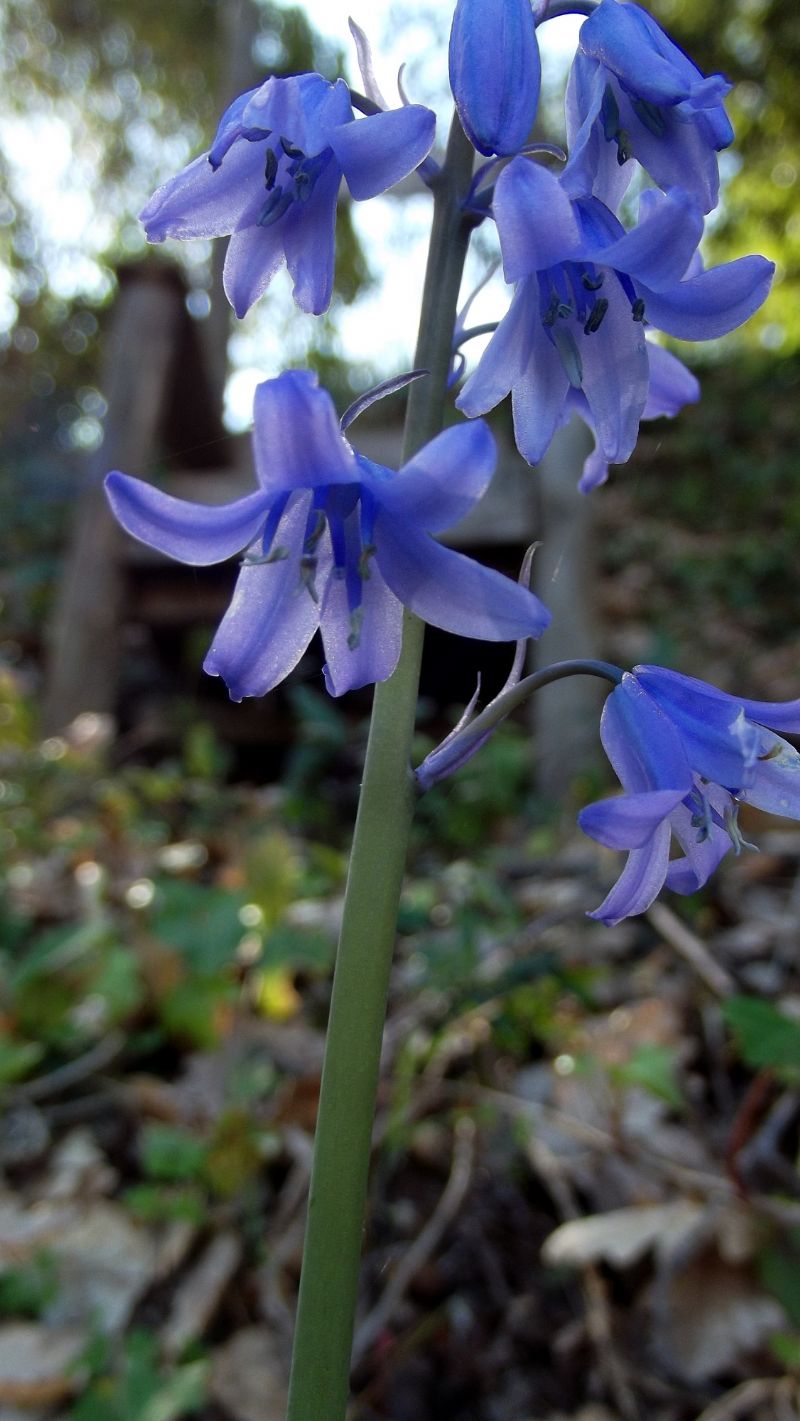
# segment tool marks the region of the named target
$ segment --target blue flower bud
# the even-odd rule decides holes
[[[486,156],[514,154],[527,142],[535,119],[540,87],[541,69],[533,15],[530,0],[457,0],[451,32],[449,52],[450,83],[463,128],[477,150]]]

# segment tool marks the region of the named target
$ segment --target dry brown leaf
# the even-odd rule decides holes
[[[714,1253],[707,1251],[666,1280],[664,1318],[658,1329],[664,1346],[676,1371],[689,1382],[703,1381],[718,1375],[741,1361],[743,1356],[760,1349],[772,1333],[787,1328],[787,1318],[779,1303],[761,1291],[754,1277],[748,1270],[729,1266]]]
[[[651,1248],[672,1252],[696,1230],[706,1212],[703,1206],[689,1201],[677,1201],[673,1203],[634,1206],[573,1220],[559,1226],[546,1240],[542,1249],[542,1259],[551,1266],[564,1264],[578,1266],[604,1261],[615,1267],[624,1268],[637,1261]]]
[[[253,1326],[241,1330],[213,1354],[210,1388],[212,1396],[229,1412],[234,1421],[283,1421],[287,1402],[287,1382],[288,1355],[280,1338],[266,1326]]]
[[[114,1202],[96,1201],[78,1215],[49,1244],[56,1264],[59,1283],[57,1295],[47,1309],[47,1321],[54,1325],[91,1322],[94,1317],[105,1331],[115,1334],[125,1326],[136,1303],[157,1274],[157,1252],[154,1238],[147,1230],[134,1224],[124,1210]]]

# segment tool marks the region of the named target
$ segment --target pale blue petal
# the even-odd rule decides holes
[[[600,450],[608,462],[625,462],[632,452],[637,440],[639,424],[647,396],[649,379],[648,357],[642,322],[633,321],[630,305],[615,275],[608,271],[604,288],[609,305],[599,330],[589,334],[579,330],[577,341],[582,367],[582,384]]]
[[[450,84],[464,131],[478,151],[487,156],[512,154],[518,151],[528,140],[536,116],[541,76],[539,52],[530,0],[457,0],[449,42],[449,70]]]
[[[498,178],[493,203],[493,211],[497,224],[506,282],[513,283],[529,275],[580,255],[583,242],[581,229],[573,203],[553,173],[527,158],[519,157],[512,160]]]
[[[713,141],[705,115],[684,122],[676,109],[661,108],[660,116],[663,132],[655,135],[637,114],[627,94],[619,85],[614,85],[622,126],[626,130],[634,155],[654,181],[664,188],[683,187],[689,190],[705,214],[716,208],[719,196],[719,175],[717,150],[727,144]]]
[[[485,422],[478,420],[450,427],[431,441],[396,474],[370,485],[376,499],[394,516],[414,523],[431,532],[442,532],[467,514],[486,490],[496,466],[496,448],[494,438]]]
[[[252,225],[233,233],[228,244],[223,271],[223,281],[225,293],[238,318],[242,318],[265,291],[284,259],[282,223],[278,222],[268,228]]]
[[[703,217],[694,199],[683,189],[675,187],[660,196],[657,202],[646,205],[636,226],[610,245],[587,252],[587,256],[604,265],[626,273],[644,282],[654,290],[664,290],[682,279],[703,234]]]
[[[388,586],[404,605],[430,624],[464,636],[493,641],[513,640],[541,635],[549,623],[550,614],[532,593],[498,572],[438,543],[429,535],[407,525],[398,528],[388,515],[379,512],[375,528],[376,560]]]
[[[700,395],[700,386],[696,377],[674,354],[649,340],[647,348],[649,371],[649,388],[642,418],[651,419],[662,416],[675,417],[686,404],[698,402]]]
[[[275,542],[288,554],[285,558],[271,563],[244,566],[239,574],[231,604],[220,625],[204,662],[204,669],[208,674],[223,677],[232,700],[264,695],[282,681],[297,664],[319,624],[319,608],[300,581],[299,563],[310,500],[308,495],[297,500],[283,516]],[[326,577],[330,575],[330,552],[316,582],[320,597],[324,597]],[[320,548],[320,557],[324,558],[326,549]]]
[[[328,146],[328,131],[339,124],[345,123],[353,116],[347,85],[341,79],[332,84],[315,72],[283,77],[274,76],[268,79],[252,97],[243,115],[244,124],[271,130],[285,137],[308,156],[315,156]]]
[[[668,822],[663,822],[656,830],[647,844],[630,852],[622,873],[602,904],[588,915],[603,922],[610,927],[627,917],[642,913],[650,906],[662,888],[668,868],[671,836]]]
[[[435,115],[431,110],[419,105],[409,105],[398,109],[372,115],[329,130],[328,139],[343,172],[352,196],[357,200],[369,199],[387,190],[411,173],[428,156],[435,137]]]
[[[293,296],[300,309],[311,314],[320,314],[329,308],[332,293],[335,258],[335,233],[337,198],[340,182],[340,170],[335,160],[331,159],[316,181],[313,191],[306,203],[294,202],[280,222],[276,224],[281,230],[288,269],[294,283]]]
[[[617,144],[605,138],[599,116],[608,76],[604,68],[578,50],[573,61],[567,86],[566,105],[568,160],[560,175],[560,180],[566,192],[575,199],[594,193],[611,211],[616,211],[628,187],[635,168],[633,161],[619,165]]]
[[[254,192],[263,192],[264,146],[240,140],[234,144],[223,163],[216,171],[211,167],[206,154],[200,156],[181,172],[157,189],[140,214],[149,242],[160,242],[169,237],[178,239],[207,238],[227,235],[236,229],[243,215],[252,205]]]
[[[642,847],[653,834],[658,826],[680,803],[686,791],[682,788],[625,795],[593,803],[580,812],[578,821],[583,831],[607,847],[626,850]]]
[[[522,281],[517,287],[509,309],[491,338],[475,370],[466,382],[455,403],[470,418],[482,414],[495,407],[510,391],[515,382],[522,377],[531,360],[536,328],[541,329],[538,286],[535,281]]]
[[[348,644],[351,628],[345,580],[334,576],[330,578],[321,621],[321,629],[326,661],[323,671],[327,691],[333,696],[338,696],[350,690],[386,680],[395,669],[402,645],[403,607],[389,589],[373,561],[362,587],[362,621],[358,646],[351,648]]]
[[[670,815],[670,826],[684,848],[684,856],[671,861],[666,874],[665,887],[684,895],[692,894],[706,883],[732,845],[731,837],[719,824],[712,822],[710,832],[703,838],[698,838],[698,827],[692,823],[693,813],[687,806],[681,805]]]
[[[257,87],[239,95],[228,107],[221,118],[208,155],[211,166],[216,170],[234,142],[241,136],[243,129],[242,119],[244,111],[253,95],[257,92]]]
[[[667,291],[654,292],[640,282],[640,294],[645,302],[646,319],[655,327],[670,335],[689,340],[713,339],[727,333],[743,323],[762,305],[768,294],[775,268],[773,263],[758,255],[752,255],[718,266],[679,283]]]
[[[752,783],[740,792],[739,797],[742,801],[767,812],[795,819],[800,818],[800,755],[795,748],[779,736],[759,727],[758,732],[758,758]]]
[[[306,370],[291,370],[258,385],[255,393],[253,438],[256,469],[261,486],[273,494],[296,489],[360,481],[360,473],[353,450],[341,432],[333,401],[327,391],[319,387],[316,373]]]
[[[570,383],[561,359],[538,317],[530,324],[530,355],[528,365],[514,385],[512,393],[512,409],[516,444],[519,451],[529,464],[535,464],[544,456],[556,429],[562,422],[565,401],[570,391]]]
[[[197,504],[176,498],[149,484],[115,471],[106,476],[105,486],[110,505],[117,520],[134,538],[182,562],[196,566],[208,565],[224,561],[249,545],[257,535],[264,522],[273,495],[258,491],[234,502],[219,506]]]

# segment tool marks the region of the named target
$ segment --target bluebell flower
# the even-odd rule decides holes
[[[240,318],[263,293],[284,259],[294,284],[294,298],[300,309],[317,315],[327,309],[332,293],[337,195],[343,175],[355,200],[370,199],[404,178],[424,160],[434,141],[435,115],[417,104],[355,120],[347,85],[341,79],[332,84],[316,73],[269,78],[259,87],[238,97],[223,115],[211,149],[158,189],[140,214],[150,241],[231,235],[224,270],[225,292]]]
[[[532,464],[542,457],[576,392],[584,396],[602,461],[623,463],[632,453],[652,382],[644,324],[681,339],[702,340],[719,337],[745,321],[765,300],[775,266],[761,256],[749,256],[703,271],[697,251],[704,221],[696,202],[680,187],[663,194],[650,190],[642,196],[638,224],[627,233],[609,209],[595,197],[572,199],[554,173],[522,157],[513,159],[497,181],[494,205],[506,280],[516,285],[511,305],[455,403],[470,417],[487,412],[511,391],[516,441],[521,454]]]
[[[403,605],[434,625],[465,636],[489,640],[509,640],[542,634],[550,615],[530,591],[431,538],[464,516],[485,491],[495,466],[495,443],[484,422],[451,427],[429,443],[396,474],[358,455],[341,433],[331,398],[309,371],[290,371],[257,386],[254,415],[254,447],[258,490],[232,503],[214,507],[186,502],[117,471],[107,475],[106,488],[115,517],[132,536],[180,561],[197,566],[217,563],[246,551],[230,605],[203,664],[209,674],[223,676],[233,700],[264,694],[288,676],[319,627],[326,657],[325,682],[332,696],[389,677],[400,652]]]
[[[463,128],[475,148],[486,156],[514,154],[528,141],[536,117],[541,79],[541,67],[533,13],[530,0],[457,0],[449,42],[449,70],[450,84]]]
[[[583,24],[567,90],[567,130],[570,158],[563,176],[568,190],[574,196],[595,193],[614,209],[628,185],[636,157],[660,188],[680,186],[690,192],[704,213],[710,212],[718,202],[719,184],[717,153],[733,142],[733,130],[722,103],[732,85],[719,74],[706,77],[640,5],[604,0]]]
[[[601,740],[624,789],[622,796],[588,806],[578,817],[582,828],[602,844],[629,852],[626,865],[604,902],[590,915],[610,924],[646,910],[663,886],[688,895],[704,884],[731,846],[738,852],[743,842],[736,819],[740,802],[787,817],[800,818],[800,754],[776,730],[800,734],[800,700],[775,704],[732,697],[699,680],[654,666],[637,666],[608,697],[601,717]],[[670,859],[673,834],[684,852]]]

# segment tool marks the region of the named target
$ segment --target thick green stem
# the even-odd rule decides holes
[[[318,1115],[287,1421],[343,1421],[348,1401],[350,1361],[379,1062],[398,906],[415,795],[409,766],[424,628],[415,617],[406,615],[402,655],[391,679],[376,687],[363,782],[355,830],[335,972]],[[460,209],[472,175],[473,152],[454,118],[444,165],[434,181],[434,214],[415,362],[432,373],[409,388],[403,455],[406,460],[441,429],[453,330],[470,225]]]

